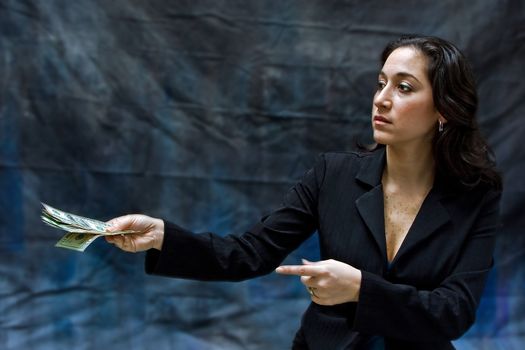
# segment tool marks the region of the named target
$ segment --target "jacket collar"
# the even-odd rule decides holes
[[[372,188],[382,184],[382,177],[384,168],[386,164],[386,147],[382,147],[368,155],[365,155],[366,158],[363,163],[355,178],[360,182],[369,186]],[[437,172],[434,182],[432,190],[434,193],[433,195],[438,197],[439,199],[445,196],[448,196],[458,192],[457,188],[447,184],[445,177],[439,172]]]
[[[365,156],[364,163],[359,171],[356,176],[357,180],[372,187],[375,187],[381,184],[382,176],[384,168],[386,164],[386,153],[385,146],[373,152],[371,155]]]
[[[368,186],[368,191],[364,193],[356,200],[356,206],[363,220],[369,229],[378,247],[386,262],[386,248],[384,214],[384,207],[382,183],[381,184],[383,170],[386,163],[386,152],[384,147],[375,151],[370,155],[366,156],[359,171],[356,176],[356,180]],[[448,212],[441,203],[442,197],[450,193],[442,177],[437,174],[433,187],[422,205],[392,263],[398,260],[399,256],[403,255],[417,246],[419,242],[431,235],[440,227],[450,220]]]

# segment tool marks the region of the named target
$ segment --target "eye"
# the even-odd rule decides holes
[[[383,80],[379,80],[377,84],[377,89],[378,91],[383,89],[386,85],[386,84]]]
[[[401,92],[406,93],[410,92],[412,91],[412,87],[409,84],[405,83],[400,83],[398,87]]]

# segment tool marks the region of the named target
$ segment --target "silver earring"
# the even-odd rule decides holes
[[[439,121],[439,125],[438,130],[439,132],[443,132],[443,122],[441,121]]]

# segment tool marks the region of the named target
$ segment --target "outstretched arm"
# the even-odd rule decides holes
[[[318,228],[317,207],[319,192],[324,177],[325,161],[323,156],[313,168],[306,173],[300,181],[287,192],[281,207],[262,219],[252,228],[241,235],[232,234],[223,236],[208,232],[197,234],[171,223],[141,215],[126,216],[109,221],[114,224],[114,229],[128,229],[141,230],[142,234],[110,238],[108,241],[127,251],[136,251],[147,250],[146,261],[146,272],[160,275],[205,280],[221,280],[236,281],[258,276],[272,272],[284,259],[289,253],[295,249]]]

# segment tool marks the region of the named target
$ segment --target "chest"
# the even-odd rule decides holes
[[[446,210],[430,198],[425,199],[418,210],[412,210],[412,215],[406,215],[397,210],[388,210],[399,205],[398,201],[384,201],[384,194],[380,185],[376,188],[359,193],[354,197],[336,193],[320,203],[319,239],[321,254],[320,260],[332,259],[344,262],[357,268],[383,276],[388,280],[397,283],[408,283],[423,288],[430,288],[440,282],[450,272],[463,241],[463,234],[469,223],[464,217],[457,223],[451,221]],[[395,225],[385,224],[391,220]],[[395,262],[389,265],[387,260]],[[398,230],[391,230],[395,226]]]
[[[417,216],[425,197],[426,193],[411,195],[406,195],[398,193],[389,193],[385,192],[383,195],[384,207],[384,216],[385,236],[387,257],[389,261],[393,260],[406,237]]]

